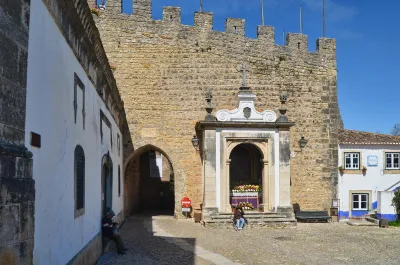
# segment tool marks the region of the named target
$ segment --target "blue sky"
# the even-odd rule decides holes
[[[400,121],[399,105],[400,99],[399,83],[396,78],[400,76],[400,51],[399,47],[400,41],[400,1],[392,0],[327,0],[327,37],[337,38],[338,83],[339,105],[344,123],[346,128],[374,132],[389,133],[394,124]],[[322,35],[322,0],[265,0],[265,24],[275,26],[276,44],[282,44],[282,32],[299,32],[299,7],[303,4],[303,32],[309,36],[309,50],[314,52],[316,39]],[[214,30],[223,31],[226,17],[246,18],[246,37],[255,38],[257,25],[261,24],[260,0],[203,0],[204,11],[214,12]],[[153,19],[161,19],[163,6],[180,6],[182,11],[182,23],[192,25],[195,11],[199,10],[199,0],[153,0]],[[132,9],[131,0],[124,0],[124,13],[130,13]]]

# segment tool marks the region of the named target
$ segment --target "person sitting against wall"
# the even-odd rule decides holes
[[[114,222],[112,218],[116,215],[114,213],[108,206],[106,213],[106,214],[102,220],[102,233],[103,237],[109,238],[111,240],[116,244],[118,254],[127,254],[124,252],[128,249],[126,248],[125,248],[121,238],[119,234],[118,233],[118,223]]]
[[[246,219],[244,217],[244,212],[241,206],[236,206],[234,213],[234,217],[233,220],[235,225],[236,223],[236,227],[238,230],[242,230]]]

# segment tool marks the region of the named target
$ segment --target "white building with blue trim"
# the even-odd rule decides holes
[[[339,216],[341,219],[356,218],[362,218],[370,214],[376,214],[376,218],[386,218],[390,220],[396,220],[395,209],[391,201],[394,195],[395,190],[400,189],[400,137],[396,136],[355,131],[351,130],[343,130],[339,132],[338,185],[338,197],[340,200]]]

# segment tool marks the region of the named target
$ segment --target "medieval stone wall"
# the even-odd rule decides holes
[[[30,1],[26,0],[15,0],[13,1],[0,1],[0,264],[32,264],[32,257],[34,242],[34,216],[35,184],[32,178],[32,154],[25,149],[25,126],[28,48]]]
[[[175,176],[175,190],[177,205],[184,195],[189,196],[196,205],[202,201],[202,184],[201,160],[191,143],[196,121],[203,120],[206,113],[204,94],[207,88],[212,88],[214,95],[213,102],[217,110],[225,108],[232,109],[237,107],[236,95],[242,82],[242,76],[237,70],[238,65],[245,63],[253,68],[248,75],[248,83],[257,96],[256,105],[259,110],[269,109],[277,111],[280,106],[279,93],[286,91],[289,96],[287,104],[289,120],[296,122],[296,126],[291,129],[291,149],[297,154],[291,160],[291,181],[292,203],[299,203],[302,209],[320,209],[329,207],[331,198],[335,196],[337,181],[337,129],[342,126],[337,99],[336,40],[323,38],[317,40],[316,52],[308,52],[308,36],[300,34],[288,34],[285,47],[274,44],[274,28],[269,26],[259,26],[257,39],[244,38],[244,19],[227,19],[225,32],[212,31],[213,13],[196,13],[194,27],[180,24],[180,9],[175,7],[164,7],[163,21],[152,21],[151,16],[151,0],[134,0],[134,15],[120,14],[120,0],[108,0],[107,8],[96,20],[108,58],[117,68],[114,74],[125,106],[130,132],[130,137],[136,149],[151,144],[163,150],[171,159]],[[302,135],[309,141],[305,149],[300,151],[298,142]],[[125,154],[127,164],[132,155],[131,151]]]

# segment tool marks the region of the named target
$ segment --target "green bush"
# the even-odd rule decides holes
[[[397,217],[397,221],[400,221],[400,190],[397,190],[395,193],[395,195],[392,200],[392,203],[396,210]]]

